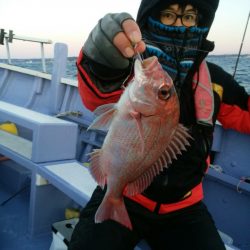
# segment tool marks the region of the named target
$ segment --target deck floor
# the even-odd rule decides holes
[[[14,194],[5,185],[0,182],[0,226],[1,224],[0,233],[0,249],[3,250],[48,250],[50,246],[52,239],[52,233],[48,232],[47,234],[35,236],[31,238],[28,234],[27,231],[28,211],[29,207],[29,198],[30,188],[28,187],[12,199],[3,205],[2,203]]]

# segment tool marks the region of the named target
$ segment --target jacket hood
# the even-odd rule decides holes
[[[201,27],[206,27],[210,28],[214,19],[215,15],[219,2],[219,0],[142,0],[138,11],[137,18],[137,22],[141,29],[142,29],[146,22],[148,16],[160,11],[170,4],[177,4],[175,3],[184,4],[190,4],[197,8],[202,17],[199,21],[198,26]]]

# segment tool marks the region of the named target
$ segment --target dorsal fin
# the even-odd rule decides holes
[[[160,164],[160,167],[162,167],[162,163],[164,166],[165,168],[170,164],[172,163],[172,159],[177,159],[177,155],[183,153],[180,151],[184,151],[186,150],[186,146],[190,146],[190,142],[187,140],[192,138],[188,132],[188,129],[182,125],[180,124],[179,123],[172,137],[170,142],[165,150],[156,163]],[[164,164],[165,162],[168,164]]]
[[[191,135],[188,133],[188,129],[181,124],[179,124],[175,132],[174,137],[178,139],[178,140],[175,141],[180,141],[184,146],[186,148],[185,146],[190,146],[190,144],[188,140],[186,139],[193,139]]]
[[[179,124],[174,133],[170,142],[165,150],[156,162],[147,170],[133,182],[128,184],[125,190],[125,194],[128,195],[132,196],[139,193],[143,192],[151,183],[154,177],[157,175],[166,168],[172,163],[172,159],[177,159],[177,154],[181,154],[181,151],[186,150],[186,146],[190,144],[187,139],[188,138],[192,138],[187,131],[187,129],[183,125]]]

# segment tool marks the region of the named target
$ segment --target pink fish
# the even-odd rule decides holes
[[[95,215],[95,222],[100,223],[108,219],[114,220],[131,229],[133,228],[124,204],[123,195],[131,196],[143,192],[150,184],[155,176],[158,174],[171,163],[171,159],[176,159],[177,155],[189,145],[188,138],[192,137],[187,132],[186,128],[179,124],[179,101],[171,78],[162,68],[156,57],[150,57],[142,62],[139,60],[135,60],[134,73],[134,78],[124,91],[118,103],[114,104],[109,104],[98,107],[95,111],[97,118],[88,129],[109,129],[101,148],[96,150],[91,154],[90,169],[92,176],[101,187],[107,186],[107,190],[104,198]]]

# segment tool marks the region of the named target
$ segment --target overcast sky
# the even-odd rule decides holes
[[[120,12],[124,11],[129,12],[135,19],[140,0],[92,0],[88,1],[80,0],[72,0],[68,1],[60,0],[0,0],[0,28],[7,30],[12,29],[16,35],[40,38],[51,39],[53,43],[60,42],[67,43],[69,48],[69,56],[77,56],[78,53],[89,33],[101,17],[108,12]],[[211,40],[215,41],[216,47],[213,54],[227,54],[238,53],[250,8],[250,0],[220,0],[220,3],[213,26],[208,37]],[[15,40],[10,46],[12,58],[31,58],[40,56],[40,49],[39,45]],[[245,37],[242,52],[250,54],[250,23]],[[53,45],[46,45],[45,55],[50,58],[53,54]],[[6,57],[6,50],[5,46],[0,45],[0,58]]]

